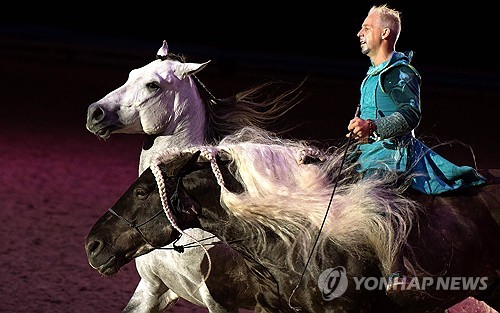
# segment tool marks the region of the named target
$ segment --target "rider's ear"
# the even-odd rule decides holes
[[[382,39],[387,39],[389,37],[390,33],[390,29],[386,27],[386,29],[385,27],[382,31],[382,34],[381,35]]]

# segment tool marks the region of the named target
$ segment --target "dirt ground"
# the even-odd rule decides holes
[[[103,277],[88,265],[84,247],[84,240],[93,223],[116,201],[137,176],[138,159],[141,142],[140,136],[116,136],[107,141],[100,140],[85,130],[85,110],[88,105],[124,82],[130,69],[125,66],[113,68],[54,59],[13,58],[4,56],[0,65],[3,71],[0,128],[0,211],[2,248],[0,254],[0,312],[10,313],[19,312],[120,312],[132,294],[139,280],[134,263],[128,264],[114,277]],[[453,307],[449,312],[495,312],[471,298]],[[499,165],[494,144],[492,154],[478,152],[484,166]],[[207,310],[182,301],[171,312],[207,312]],[[239,77],[239,86],[250,86],[251,82]],[[356,90],[358,84],[354,82],[352,90]]]

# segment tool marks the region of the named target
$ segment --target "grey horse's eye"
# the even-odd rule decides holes
[[[155,82],[149,82],[151,83],[147,83],[146,86],[149,89],[155,91],[159,89],[161,87]]]
[[[147,189],[145,188],[139,187],[134,190],[135,196],[140,199],[143,199],[147,197],[149,193]]]

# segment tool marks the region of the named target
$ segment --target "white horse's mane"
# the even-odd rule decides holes
[[[349,177],[335,181],[332,177],[332,169],[337,168],[342,160],[343,149],[325,153],[303,141],[285,140],[263,130],[252,128],[245,128],[234,134],[226,137],[216,146],[191,147],[188,151],[202,150],[201,158],[211,161],[213,170],[221,186],[221,204],[238,219],[243,231],[262,234],[262,236],[254,236],[257,247],[255,255],[265,257],[275,248],[267,245],[265,233],[270,229],[279,236],[288,252],[288,262],[292,269],[298,253],[305,263],[319,234],[314,256],[310,265],[312,270],[317,270],[314,261],[326,251],[325,244],[335,243],[348,252],[367,259],[377,257],[384,272],[389,273],[391,262],[396,252],[406,241],[417,206],[415,202],[405,197],[396,189],[389,187],[388,178],[355,180]],[[225,188],[215,160],[216,153],[228,155],[236,169],[233,174],[245,189],[243,193],[234,193]],[[158,156],[156,163],[175,156],[179,151],[170,150]],[[322,162],[307,164],[302,162],[305,154],[320,158]],[[352,170],[352,165],[347,165],[346,171]]]

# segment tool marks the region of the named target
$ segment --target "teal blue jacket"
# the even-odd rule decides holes
[[[485,180],[476,170],[468,166],[457,166],[436,153],[416,138],[413,131],[419,124],[421,119],[420,96],[421,77],[417,70],[410,64],[413,53],[394,52],[389,60],[377,66],[371,66],[368,70],[367,75],[360,86],[360,118],[365,119],[371,119],[375,124],[377,130],[368,143],[359,144],[357,148],[357,156],[358,170],[368,175],[382,170],[402,173],[411,177],[411,187],[427,194],[439,194],[451,190],[483,184]]]

